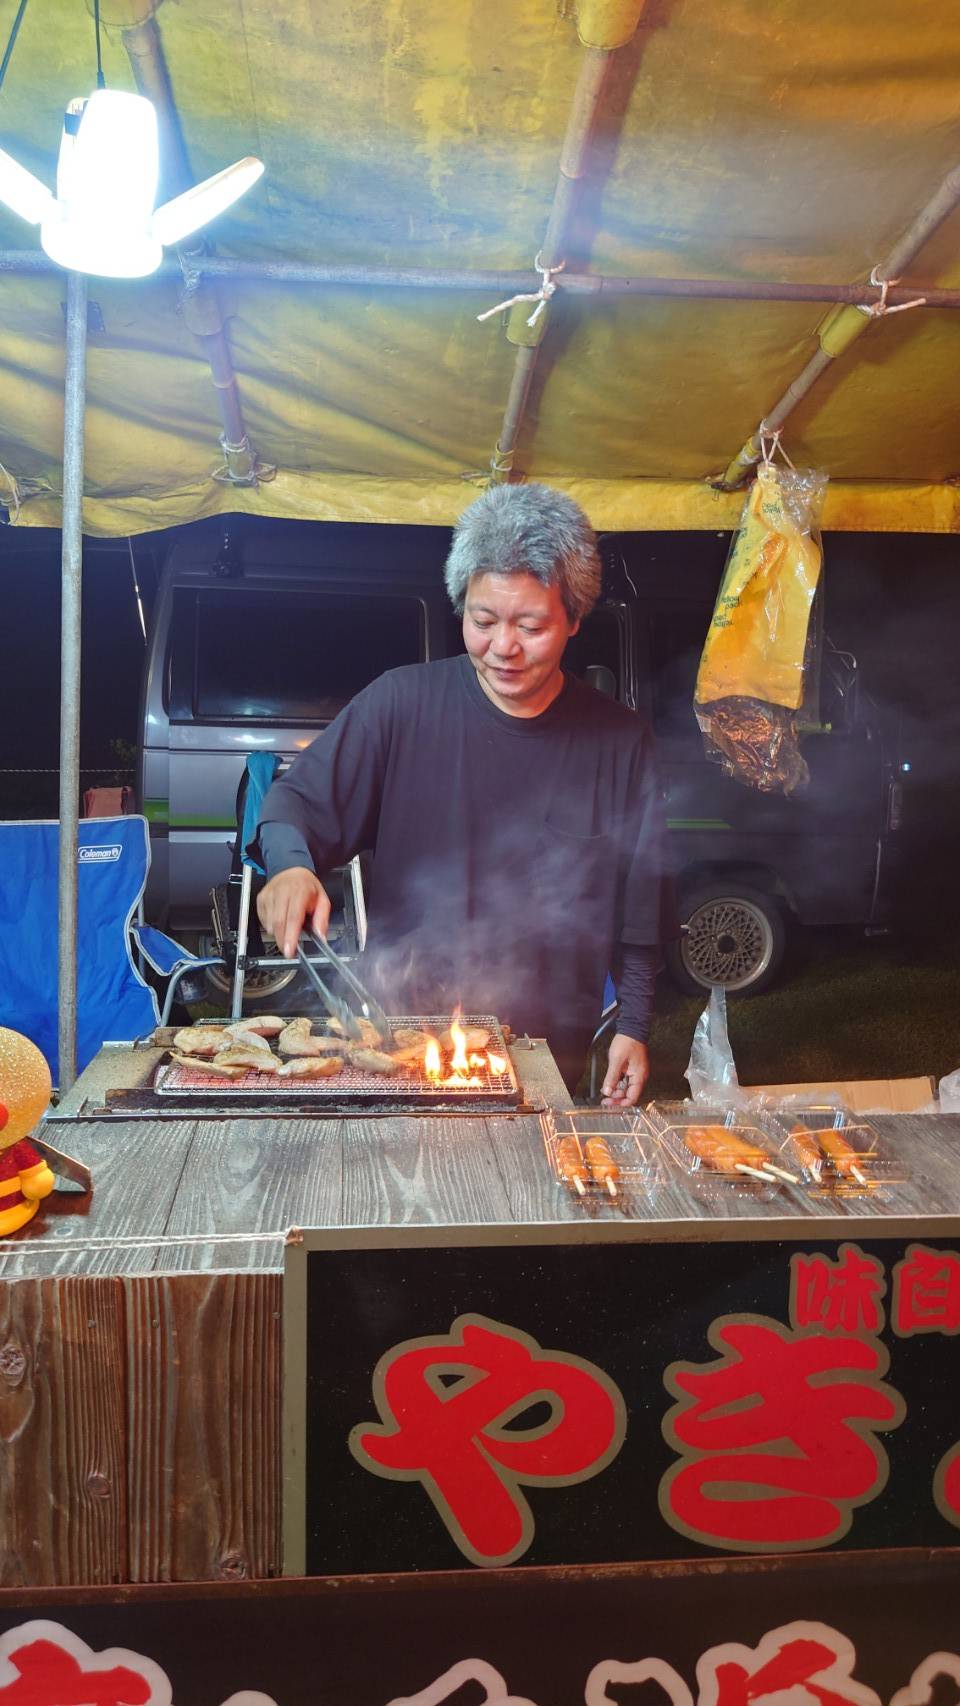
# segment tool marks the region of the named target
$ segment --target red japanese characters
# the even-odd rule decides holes
[[[793,1327],[818,1326],[828,1331],[876,1334],[884,1325],[883,1296],[887,1288],[883,1265],[874,1258],[865,1256],[856,1245],[844,1244],[836,1261],[822,1254],[795,1254],[791,1259],[790,1317]]]
[[[682,1458],[660,1481],[660,1512],[672,1527],[703,1544],[733,1550],[793,1550],[829,1545],[848,1532],[855,1508],[876,1496],[887,1480],[888,1460],[874,1433],[897,1426],[906,1412],[901,1397],[882,1381],[889,1360],[880,1341],[787,1328],[763,1318],[730,1317],[713,1322],[707,1337],[721,1356],[710,1364],[674,1363],[663,1377],[668,1389],[678,1400],[663,1421],[664,1436]]]
[[[941,1333],[951,1335],[960,1332],[960,1256],[950,1251],[939,1251],[920,1245],[911,1245],[904,1260],[896,1264],[893,1274],[893,1325],[895,1333],[904,1337],[920,1333]]]
[[[567,1353],[544,1351],[532,1337],[479,1315],[458,1317],[448,1335],[408,1340],[394,1347],[378,1362],[372,1386],[381,1424],[361,1424],[351,1431],[349,1446],[360,1465],[385,1478],[420,1481],[464,1556],[483,1566],[511,1563],[529,1547],[534,1531],[533,1517],[520,1485],[566,1486],[599,1474],[619,1451],[625,1432],[625,1406],[617,1386],[595,1365]],[[527,1429],[516,1424],[528,1409],[545,1402],[551,1407],[547,1421]]]
[[[43,1619],[25,1623],[0,1636],[0,1706],[172,1706],[172,1692],[168,1676],[154,1660],[119,1647],[97,1653],[62,1624]],[[259,1692],[243,1691],[233,1694],[222,1706],[275,1706],[274,1700]]]

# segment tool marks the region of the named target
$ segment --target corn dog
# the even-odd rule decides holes
[[[589,1177],[588,1170],[581,1155],[576,1137],[566,1137],[560,1140],[557,1150],[557,1161],[562,1177],[568,1184],[572,1184],[581,1196],[585,1194],[584,1183]]]
[[[802,1125],[798,1125],[791,1129],[790,1135],[802,1166],[807,1172],[816,1177],[822,1172],[824,1160],[824,1153],[814,1133]]]
[[[834,1129],[817,1132],[817,1140],[824,1154],[837,1174],[843,1178],[852,1178],[862,1185],[867,1182],[859,1164],[863,1159],[855,1149]]]
[[[727,1171],[744,1168],[762,1171],[768,1158],[763,1150],[747,1143],[722,1126],[692,1126],[683,1130],[682,1135],[687,1148],[707,1166],[718,1171]]]
[[[617,1183],[620,1178],[620,1170],[612,1155],[607,1142],[601,1137],[592,1137],[585,1142],[584,1151],[594,1183],[605,1185],[611,1196],[617,1196]]]

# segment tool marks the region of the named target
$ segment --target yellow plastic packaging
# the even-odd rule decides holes
[[[730,551],[700,663],[694,706],[710,757],[718,759],[730,775],[765,792],[779,789],[789,794],[809,778],[799,749],[796,714],[803,705],[812,660],[810,640],[811,614],[822,568],[822,551],[816,524],[827,478],[817,471],[785,469],[766,461],[759,468]]]

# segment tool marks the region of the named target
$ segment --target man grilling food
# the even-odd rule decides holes
[[[575,1089],[599,1018],[607,973],[613,974],[621,1006],[602,1091],[605,1107],[636,1105],[649,1073],[647,1044],[664,909],[664,828],[647,726],[637,715],[562,671],[564,648],[600,595],[601,568],[594,531],[574,501],[541,485],[492,487],[467,509],[455,530],[444,576],[448,593],[462,620],[466,655],[390,670],[358,694],[269,790],[257,835],[268,879],[257,901],[261,924],[293,958],[304,925],[325,936],[331,907],[320,877],[364,849],[373,849],[373,877],[364,976],[391,1013],[442,1014],[461,1002],[466,1013],[495,1015],[517,1032],[546,1037],[570,1090]]]

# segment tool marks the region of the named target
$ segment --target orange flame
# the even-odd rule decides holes
[[[442,1059],[439,1044],[435,1038],[430,1036],[427,1042],[424,1054],[424,1069],[427,1077],[439,1079],[442,1072]]]
[[[466,1074],[469,1064],[466,1049],[466,1039],[465,1034],[459,1023],[460,1008],[458,1008],[450,1026],[450,1035],[454,1045],[451,1063],[453,1074]]]
[[[490,1052],[488,1052],[487,1059],[487,1063],[490,1069],[494,1074],[501,1075],[506,1072],[508,1063],[504,1058]]]

